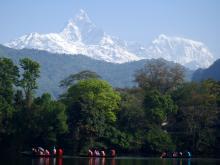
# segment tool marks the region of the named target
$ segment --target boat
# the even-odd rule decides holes
[[[192,156],[190,152],[178,152],[180,153],[176,152],[172,152],[174,153],[170,152],[165,153],[167,152],[163,152],[161,156],[159,157],[162,158],[191,158]]]
[[[24,156],[31,157],[38,157],[51,158],[62,157],[62,155],[48,155],[42,154],[44,155],[34,154],[33,152],[29,151],[24,151],[20,153]]]
[[[93,158],[115,158],[116,156],[107,155],[105,156],[99,155],[101,156],[95,156],[83,155],[79,155],[79,157]]]

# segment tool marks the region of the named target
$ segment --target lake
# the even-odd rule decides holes
[[[208,159],[202,158],[182,159],[167,159],[153,158],[133,157],[127,157],[107,158],[83,158],[77,157],[55,158],[35,158],[21,157],[23,158],[1,160],[1,165],[219,165],[220,163],[220,159]]]

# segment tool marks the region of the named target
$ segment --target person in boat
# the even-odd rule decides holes
[[[178,152],[174,151],[172,156],[173,158],[177,158],[178,156]]]
[[[56,154],[56,149],[54,145],[53,150],[52,152],[55,157]]]
[[[43,156],[44,154],[44,149],[42,147],[38,147],[37,150],[37,155]]]
[[[32,148],[32,153],[33,155],[37,155],[37,149],[36,148]]]
[[[100,152],[97,150],[94,151],[94,156],[100,157],[98,156],[100,156]]]
[[[50,156],[50,152],[46,149],[45,148],[44,155],[46,156]]]
[[[91,157],[93,156],[93,154],[92,150],[89,149],[88,152],[88,156]]]
[[[58,155],[59,157],[63,156],[63,151],[60,147],[58,150]]]
[[[165,152],[163,152],[160,157],[160,158],[164,158],[167,157],[167,153]]]
[[[111,157],[115,157],[116,156],[116,152],[115,149],[111,149]]]
[[[192,155],[191,154],[188,150],[187,153],[188,158],[191,158]]]
[[[179,152],[179,157],[182,158],[183,157],[183,153],[181,152]]]
[[[101,150],[101,156],[104,157],[106,156],[106,154],[104,150]]]

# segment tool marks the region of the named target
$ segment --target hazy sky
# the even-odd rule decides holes
[[[161,33],[172,36],[177,36],[189,38],[195,40],[204,42],[216,57],[220,57],[220,0],[107,0],[27,0],[0,0],[0,43],[4,43],[27,33],[34,32],[46,33],[51,32],[57,32],[61,31],[69,19],[74,17],[74,16],[80,9],[84,9],[95,24],[106,32],[111,35],[117,36],[123,39],[131,41],[139,41],[144,44],[147,44]]]

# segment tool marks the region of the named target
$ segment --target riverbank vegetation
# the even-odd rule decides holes
[[[61,81],[61,87],[66,89],[64,93],[55,101],[49,93],[45,93],[41,96],[36,97],[35,92],[38,86],[37,81],[40,75],[40,64],[27,58],[21,59],[19,65],[15,65],[12,60],[5,58],[0,58],[0,138],[1,154],[16,154],[21,151],[29,149],[33,146],[39,146],[51,148],[55,145],[63,148],[66,153],[79,155],[87,152],[88,148],[114,148],[119,152],[123,154],[143,154],[147,155],[156,154],[166,150],[171,151],[190,151],[196,155],[219,156],[215,153],[220,153],[220,83],[212,80],[208,80],[197,83],[193,82],[185,82],[183,70],[179,65],[168,67],[162,61],[145,67],[137,71],[133,78],[138,86],[131,88],[117,89],[113,89],[111,85],[94,72],[90,71],[83,71],[77,74],[74,74]]]

